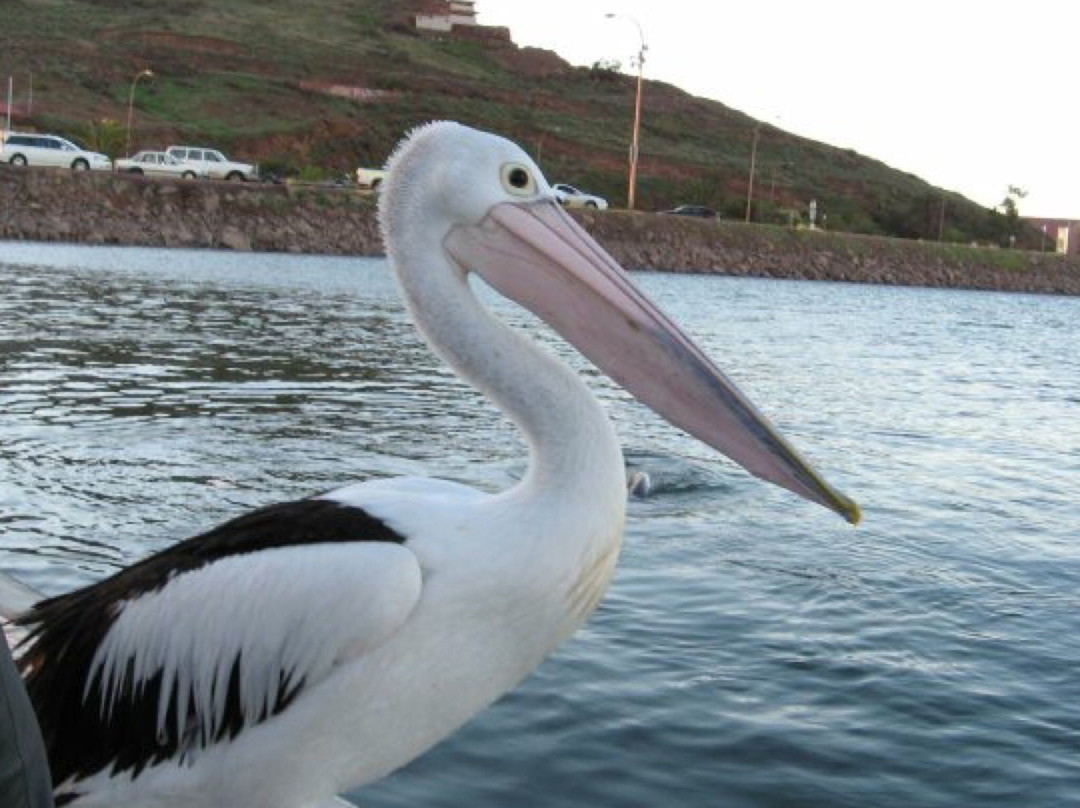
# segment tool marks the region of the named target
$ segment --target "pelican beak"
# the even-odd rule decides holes
[[[626,271],[554,202],[545,201],[525,204],[503,203],[494,206],[479,224],[452,228],[444,243],[449,255],[464,268],[478,273],[499,292],[521,304],[549,324],[611,378],[668,421],[728,456],[749,472],[833,510],[855,525],[861,519],[858,505],[825,482],[739,390],[681,330],[632,283]]]

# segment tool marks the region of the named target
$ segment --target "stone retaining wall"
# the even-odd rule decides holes
[[[22,169],[0,165],[0,239],[293,252],[320,254],[380,255],[383,251],[377,225],[373,195],[345,189],[158,180],[122,175]],[[574,215],[624,266],[669,271],[1080,295],[1080,259],[1048,254],[972,247],[701,220],[641,213],[582,211]]]
[[[378,255],[381,251],[373,197],[335,188],[302,188],[258,184],[152,179],[127,174],[81,173],[0,166],[0,239],[54,241],[94,244],[111,244],[316,253]]]
[[[610,219],[611,214],[588,212],[578,218],[627,268],[646,267],[663,271],[715,273],[729,275],[1020,292],[1080,295],[1080,259],[1061,255],[806,230],[728,222],[715,223],[672,216],[622,214],[621,220]]]

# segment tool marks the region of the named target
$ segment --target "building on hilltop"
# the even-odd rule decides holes
[[[1048,218],[1024,217],[1024,222],[1042,231],[1046,239],[1047,247],[1053,242],[1056,253],[1068,255],[1080,255],[1080,220]]]
[[[481,25],[477,20],[474,0],[426,0],[418,4],[413,21],[417,32],[429,36],[449,36],[488,41],[510,42],[509,29]]]
[[[443,1],[425,4],[424,13],[418,13],[415,18],[415,24],[418,31],[427,31],[437,33],[451,33],[455,26],[477,26],[475,3],[471,0],[441,0]]]

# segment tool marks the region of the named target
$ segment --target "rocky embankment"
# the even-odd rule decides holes
[[[374,255],[381,251],[373,199],[335,189],[297,189],[272,185],[152,179],[126,174],[80,173],[0,166],[0,239],[74,242],[78,243]]]
[[[20,169],[0,165],[0,240],[27,240],[331,254],[382,255],[373,195],[342,189],[151,180],[133,176]],[[1080,295],[1080,260],[1057,255],[908,241],[637,213],[592,211],[578,213],[578,219],[625,267],[781,278]]]
[[[627,268],[645,267],[672,272],[699,272],[744,276],[1019,292],[1080,295],[1080,259],[1053,254],[918,241],[727,222],[712,223],[672,216],[595,213],[589,212],[578,218]]]

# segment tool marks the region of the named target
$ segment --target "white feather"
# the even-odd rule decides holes
[[[379,647],[408,617],[421,594],[421,572],[414,554],[398,544],[366,542],[297,546],[231,557],[174,577],[161,590],[125,603],[96,653],[86,685],[87,691],[97,676],[101,676],[105,716],[113,711],[130,663],[134,662],[132,687],[141,688],[160,671],[163,679],[157,718],[159,734],[164,731],[174,682],[178,689],[177,724],[183,728],[191,696],[196,707],[198,744],[207,747],[224,720],[229,677],[239,660],[239,691],[245,723],[255,723],[275,704],[282,675],[288,688],[303,681],[308,687],[324,679],[335,665]]]

